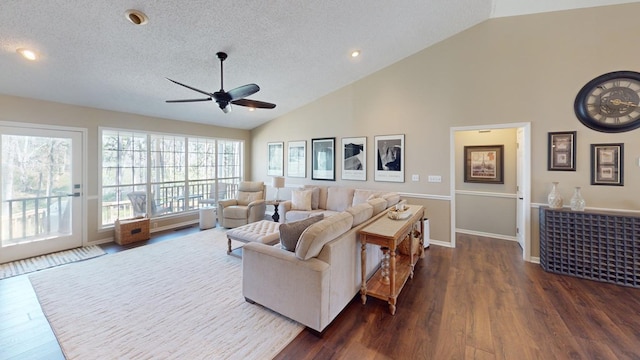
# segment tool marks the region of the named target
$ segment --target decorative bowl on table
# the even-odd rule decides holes
[[[409,218],[412,214],[409,210],[410,209],[406,207],[402,210],[400,210],[392,209],[387,212],[387,216],[391,219],[396,220],[404,220]]]

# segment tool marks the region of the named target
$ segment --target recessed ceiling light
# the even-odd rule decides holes
[[[126,19],[135,25],[144,25],[148,22],[148,18],[147,15],[142,12],[138,10],[132,9],[128,9],[130,10],[125,11],[125,15]]]
[[[361,50],[354,50],[353,52],[352,50],[351,57],[353,57],[354,58],[359,56],[361,52],[359,51]]]
[[[37,59],[37,54],[32,50],[31,50],[24,48],[20,48],[16,50],[16,51],[25,58],[32,61]]]
[[[255,108],[254,107],[250,107],[247,109],[251,112],[255,111]]]

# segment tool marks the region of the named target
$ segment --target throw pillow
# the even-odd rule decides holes
[[[315,186],[306,185],[302,188],[305,190],[312,190],[311,205],[312,210],[315,210],[319,208],[319,204],[320,188]]]
[[[319,215],[310,217],[306,219],[288,223],[281,224],[279,227],[281,248],[291,252],[294,252],[299,238],[303,231],[312,224],[321,220],[324,218],[324,214]]]
[[[311,204],[312,190],[293,190],[292,193],[291,208],[293,210],[312,211]]]
[[[364,203],[368,200],[372,198],[377,194],[375,191],[369,190],[356,189],[354,192],[352,206],[358,205]]]
[[[354,189],[350,188],[336,186],[328,187],[327,204],[326,209],[340,212],[345,210],[352,205],[354,192]]]

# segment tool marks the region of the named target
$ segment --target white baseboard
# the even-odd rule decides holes
[[[453,247],[451,243],[449,242],[440,241],[438,240],[434,240],[430,239],[429,241],[429,245],[434,245],[451,248]]]
[[[517,238],[518,237],[499,234],[489,233],[470,230],[456,228],[456,232],[471,235],[477,236],[494,238],[504,240],[517,242]]]

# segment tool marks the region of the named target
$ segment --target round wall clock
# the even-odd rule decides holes
[[[640,73],[629,71],[616,71],[599,76],[589,82],[578,92],[574,104],[574,108],[577,118],[586,126],[597,131],[612,133],[629,131],[640,127]]]

